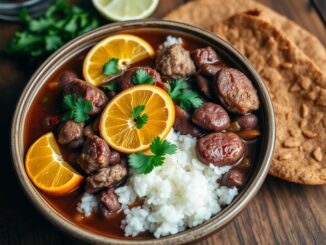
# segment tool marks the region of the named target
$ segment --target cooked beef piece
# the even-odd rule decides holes
[[[157,56],[155,68],[163,75],[175,79],[187,77],[195,73],[195,67],[193,62],[190,56],[190,52],[183,48],[181,44],[175,44],[168,47],[161,53]]]
[[[209,102],[207,102],[203,104],[193,112],[192,118],[192,122],[201,127],[205,129],[215,131],[219,131],[224,130],[228,128],[230,124],[230,119],[228,114],[220,105]]]
[[[95,135],[89,135],[83,147],[82,153],[81,154],[77,160],[77,162],[84,171],[88,174],[90,174],[96,170],[100,168],[106,167],[109,163],[110,157],[110,150],[107,144],[104,140],[99,137]]]
[[[102,192],[100,196],[100,209],[103,216],[107,218],[115,214],[121,209],[121,205],[119,202],[118,197],[114,191],[114,189],[112,188],[108,188],[108,189]]]
[[[87,137],[91,135],[94,135],[94,131],[92,125],[88,125],[84,128],[83,133],[83,134],[86,138]]]
[[[194,137],[199,137],[201,134],[198,128],[191,122],[191,118],[188,112],[176,105],[175,106],[175,117],[174,126],[173,124],[174,129],[178,131],[182,134],[184,135],[188,134]]]
[[[252,114],[247,114],[243,116],[242,116],[237,119],[238,124],[240,125],[241,129],[252,129],[257,127],[258,123],[258,117],[256,115]]]
[[[233,168],[223,176],[222,180],[222,184],[228,187],[235,187],[239,188],[242,187],[246,180],[247,176],[247,170],[240,168]]]
[[[74,72],[70,71],[66,71],[62,73],[59,78],[59,86],[62,88],[64,88],[67,84],[76,79],[77,79],[77,74]]]
[[[211,163],[215,165],[220,167],[228,165],[233,165],[239,161],[243,156],[245,151],[245,147],[239,136],[233,133],[229,132],[224,133],[220,132],[216,133],[213,133],[205,136],[196,141],[196,149],[198,158],[204,163],[209,164]]]
[[[209,47],[204,48],[196,49],[191,52],[191,55],[197,68],[201,68],[202,65],[207,64],[213,64],[219,62],[220,60],[219,56],[217,54],[214,49],[208,46]]]
[[[154,79],[154,84],[159,83],[161,82],[161,78],[159,73],[155,70],[149,67],[134,67],[129,69],[124,73],[124,74],[119,83],[120,89],[123,90],[124,90],[130,87],[134,86],[133,78],[138,70],[143,70],[148,73],[148,75],[152,76]]]
[[[77,97],[82,98],[86,100],[89,100],[92,104],[92,111],[88,114],[90,115],[94,115],[99,113],[104,107],[107,103],[108,99],[103,91],[93,85],[79,79],[74,79],[74,80],[70,82],[64,86],[63,91],[64,95],[71,94],[73,93],[77,95]]]
[[[102,189],[102,188],[113,187],[120,183],[127,175],[127,168],[125,162],[120,162],[120,163],[106,168],[102,168],[97,171],[94,175],[87,177],[86,184],[86,191],[89,193],[93,193],[98,191]]]
[[[196,74],[195,77],[195,81],[198,88],[207,99],[211,100],[212,98],[211,90],[210,87],[210,83],[206,78],[199,74]]]
[[[74,149],[81,147],[82,147],[85,142],[85,139],[82,137],[78,139],[73,141],[67,145],[69,148]]]
[[[224,106],[230,111],[235,113],[244,114],[254,110],[257,110],[259,106],[259,102],[258,98],[257,93],[251,82],[243,73],[236,69],[232,68],[223,68],[217,75],[213,83],[213,89],[215,94]]]
[[[205,64],[201,66],[201,71],[200,69],[201,74],[202,74],[208,77],[215,77],[218,72],[223,68],[221,65],[217,64]]]
[[[67,120],[69,121],[64,122],[60,128],[59,127],[58,140],[59,144],[66,145],[78,140],[83,137],[83,133],[84,123],[78,123],[72,120]]]
[[[111,151],[109,162],[109,165],[113,165],[119,163],[121,159],[120,154],[119,152],[112,150],[114,151]]]

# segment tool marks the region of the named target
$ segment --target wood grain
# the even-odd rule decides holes
[[[326,238],[326,186],[319,187],[295,185],[269,176],[256,197],[239,216],[222,230],[206,239],[196,243],[198,245],[204,245],[221,244],[225,245],[248,244],[325,244]],[[66,235],[53,226],[38,213],[26,197],[18,184],[11,165],[9,138],[10,124],[16,101],[22,89],[33,72],[27,65],[13,57],[6,57],[0,54],[0,102],[2,109],[0,120],[0,160],[0,184],[1,188],[0,209],[0,245],[18,244],[27,245],[56,245],[85,244]],[[281,1],[267,0],[260,1],[280,12],[299,24],[315,35],[326,45],[326,30],[316,12],[310,5],[308,0],[285,0]],[[0,21],[0,51],[17,29],[18,25]],[[178,0],[161,0],[159,6],[153,17],[161,17],[186,1]],[[73,2],[86,3],[82,0]]]

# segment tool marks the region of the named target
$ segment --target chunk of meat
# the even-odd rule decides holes
[[[69,83],[76,79],[77,79],[77,74],[74,72],[70,71],[66,71],[62,73],[59,78],[59,84],[60,88],[63,88]]]
[[[149,67],[135,67],[128,69],[124,74],[119,83],[120,89],[123,90],[124,90],[130,87],[134,86],[133,78],[138,70],[143,70],[147,72],[148,74],[149,75],[153,77],[154,79],[155,84],[157,83],[161,83],[161,78],[159,73],[155,70]]]
[[[121,160],[120,153],[116,151],[113,150],[113,152],[112,150],[110,156],[109,161],[109,165],[114,165],[120,162]]]
[[[192,122],[199,126],[208,130],[217,131],[219,131],[224,130],[228,128],[230,124],[230,119],[228,114],[220,105],[209,102],[206,102],[194,111],[192,117]]]
[[[87,177],[86,184],[86,191],[89,193],[94,193],[104,188],[112,187],[116,186],[121,182],[122,182],[127,175],[128,172],[127,169],[125,162],[120,163],[106,168],[102,168],[97,171],[94,175]]]
[[[118,197],[114,191],[114,189],[113,188],[109,188],[100,194],[100,208],[102,215],[106,218],[107,218],[115,214],[120,210],[121,210],[121,205],[119,202]]]
[[[210,87],[210,83],[206,78],[201,75],[197,73],[195,76],[195,81],[198,88],[201,92],[206,98],[211,100],[212,98],[211,90]]]
[[[191,52],[191,55],[197,68],[201,68],[202,65],[207,64],[214,64],[221,61],[219,57],[213,48],[208,46],[209,47],[204,48],[196,49]]]
[[[243,186],[246,180],[247,176],[247,170],[242,168],[233,168],[223,176],[222,181],[222,185],[224,185],[228,187],[235,187],[239,188]]]
[[[88,174],[89,174],[93,172],[98,169],[106,167],[109,163],[110,159],[110,149],[105,141],[99,137],[95,135],[89,135],[83,147],[83,149],[81,154],[77,160],[77,162],[84,171]]]
[[[91,135],[94,135],[94,131],[92,125],[88,125],[84,128],[83,133],[83,134],[86,138],[87,137]]]
[[[181,44],[175,44],[168,47],[161,53],[157,56],[155,68],[163,75],[171,78],[176,79],[187,77],[193,75],[195,72],[195,66],[190,56],[190,52],[183,48]]]
[[[221,65],[217,64],[205,64],[201,66],[201,71],[200,69],[201,74],[202,74],[208,77],[215,77],[218,72],[223,68]]]
[[[74,80],[65,85],[63,89],[63,93],[64,95],[71,94],[75,93],[77,97],[82,99],[89,100],[92,104],[92,109],[89,115],[94,115],[99,113],[104,108],[108,101],[108,99],[103,91],[94,86],[93,85],[79,79],[74,79]]]
[[[228,165],[233,165],[239,161],[243,156],[245,151],[245,147],[239,136],[233,133],[229,132],[224,133],[220,132],[216,133],[213,133],[205,136],[196,141],[196,149],[198,158],[204,163],[209,164],[211,163],[215,165],[220,167]]]
[[[67,120],[69,121],[64,122],[60,128],[59,127],[58,139],[58,143],[63,145],[67,145],[75,141],[77,141],[83,137],[83,133],[84,123],[78,123],[72,120]]]
[[[243,73],[236,69],[232,68],[223,68],[217,75],[215,80],[213,82],[213,89],[216,95],[221,102],[229,111],[240,114],[245,114],[253,110],[257,110],[259,106],[259,102],[258,98],[257,93],[251,82]]]
[[[240,125],[241,129],[252,129],[256,127],[257,127],[258,123],[258,117],[256,115],[252,114],[247,114],[243,116],[242,116],[237,119],[238,124]]]
[[[176,105],[175,106],[175,117],[174,126],[173,124],[174,129],[180,132],[181,134],[186,135],[188,134],[194,137],[197,137],[201,135],[201,134],[198,128],[191,122],[191,118],[188,112]]]

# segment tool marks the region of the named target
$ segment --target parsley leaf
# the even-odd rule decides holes
[[[145,105],[139,105],[134,108],[132,112],[132,118],[134,119],[136,128],[140,129],[141,128],[146,124],[148,120],[148,116],[146,114],[140,115],[143,110],[145,109]]]
[[[117,92],[119,91],[119,86],[118,82],[111,82],[111,83],[104,85],[101,86],[102,89],[105,90]]]
[[[175,101],[179,101],[180,103],[180,107],[181,107],[187,111],[189,111],[193,108],[197,108],[201,105],[203,104],[203,100],[199,98],[197,93],[193,91],[188,89],[189,87],[187,83],[185,81],[181,79],[177,79],[165,85],[168,91],[171,98]]]
[[[64,108],[67,110],[63,117],[63,120],[67,120],[71,119],[79,123],[84,122],[89,119],[89,111],[90,113],[92,109],[92,105],[89,100],[85,100],[81,98],[77,98],[77,94],[69,94],[65,96],[64,95],[63,104]]]
[[[78,36],[95,28],[99,25],[98,21],[89,13],[76,6],[73,7],[69,6],[65,0],[58,0],[48,8],[44,15],[38,18],[31,18],[27,9],[23,9],[20,13],[19,16],[24,25],[24,30],[16,33],[13,39],[6,47],[6,52],[11,55],[21,55],[35,62],[39,61],[38,57],[44,58],[51,53],[56,50],[65,43]]]
[[[104,64],[102,73],[106,75],[113,75],[118,73],[119,71],[118,65],[119,59],[115,58],[110,59],[106,64]]]
[[[144,155],[146,154],[140,152],[129,155],[128,159],[129,165],[129,166],[133,168],[137,174],[146,174],[152,171],[154,167],[156,167],[160,166],[164,163],[165,157],[167,154],[171,155],[175,153],[177,149],[176,145],[172,144],[166,140],[162,140],[158,137],[155,137],[150,146],[151,151],[155,155]]]
[[[137,70],[135,75],[132,78],[132,80],[135,85],[146,84],[152,84],[152,86],[155,82],[155,81],[154,77],[149,75],[145,70],[141,69],[140,69],[138,70]]]

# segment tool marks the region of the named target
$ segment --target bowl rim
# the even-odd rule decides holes
[[[178,244],[190,242],[207,236],[220,229],[238,215],[249,202],[257,193],[265,179],[270,165],[275,143],[275,120],[273,106],[266,87],[258,74],[248,60],[226,41],[214,34],[200,28],[174,21],[167,20],[147,19],[148,20],[128,21],[105,25],[80,36],[70,41],[45,60],[42,64],[35,72],[26,85],[17,104],[12,123],[11,134],[11,152],[15,170],[16,176],[25,193],[33,204],[49,221],[62,230],[80,239],[98,244],[117,244],[121,245],[130,244],[142,244],[146,245],[153,244]],[[68,220],[47,203],[39,192],[30,181],[25,171],[24,164],[24,148],[23,144],[24,138],[24,122],[33,99],[45,82],[38,83],[42,76],[46,76],[46,71],[50,69],[53,64],[60,61],[60,56],[69,54],[66,59],[77,54],[78,45],[88,42],[88,45],[94,39],[104,33],[108,34],[117,31],[123,31],[124,28],[161,28],[185,33],[189,35],[198,35],[213,42],[217,43],[227,49],[228,52],[233,55],[250,74],[259,88],[260,100],[263,101],[266,120],[265,143],[266,141],[265,153],[260,160],[261,164],[259,170],[254,177],[230,205],[204,223],[182,232],[157,239],[139,240],[123,240],[102,235],[91,231],[77,225]]]

